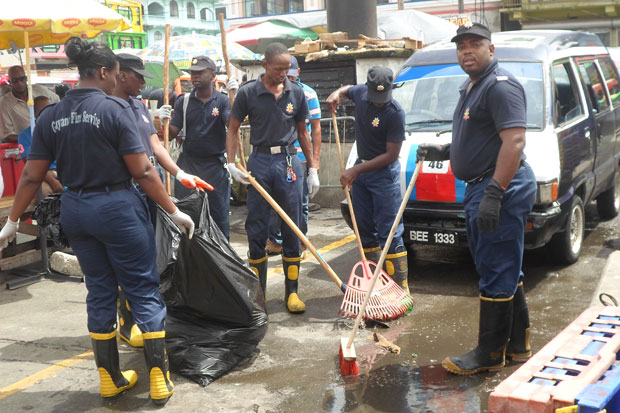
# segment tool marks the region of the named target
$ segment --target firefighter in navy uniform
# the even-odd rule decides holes
[[[302,169],[294,143],[297,138],[308,163],[307,183],[310,196],[314,196],[319,190],[319,178],[306,123],[309,113],[303,89],[286,77],[290,67],[290,55],[287,48],[279,43],[272,43],[266,49],[263,64],[265,71],[257,80],[246,83],[239,90],[232,109],[226,144],[229,171],[234,179],[241,183],[248,184],[247,176],[236,167],[237,132],[242,121],[248,116],[250,124],[250,143],[254,146],[247,165],[249,170],[263,188],[270,193],[295,224],[299,226],[302,210]],[[265,249],[268,233],[268,225],[272,208],[253,187],[249,187],[246,201],[249,212],[245,226],[248,238],[250,267],[255,271],[265,292],[267,277],[267,255]],[[305,311],[306,306],[298,295],[298,280],[301,260],[299,239],[288,226],[282,225],[283,251],[282,258],[285,276],[285,302],[289,313],[299,313]]]
[[[388,236],[398,211],[402,199],[400,187],[400,164],[398,158],[405,135],[404,125],[405,117],[403,109],[392,97],[393,74],[390,68],[376,66],[368,70],[366,84],[342,87],[332,93],[326,102],[330,111],[335,112],[341,97],[347,97],[355,103],[355,121],[358,158],[353,167],[346,170],[342,175],[340,181],[343,187],[350,186],[354,211],[364,251],[368,259],[377,262]],[[408,271],[407,254],[402,237],[404,227],[401,219],[387,254],[384,267],[386,272],[408,293]]]
[[[187,171],[207,181],[215,189],[208,193],[209,213],[220,230],[229,240],[230,183],[229,175],[225,167],[226,159],[224,154],[226,147],[226,127],[230,112],[230,102],[227,96],[216,90],[214,83],[217,69],[215,63],[207,56],[197,56],[192,59],[192,65],[189,70],[194,88],[191,92],[176,99],[174,113],[170,122],[170,138],[175,139],[185,124],[185,139],[183,143],[183,150],[178,160],[178,165]],[[175,184],[175,196],[180,199],[188,195],[191,191],[185,187],[178,175]],[[171,117],[171,106],[163,105],[159,111],[160,120]],[[188,109],[184,116],[184,108]]]
[[[464,375],[484,371],[495,371],[504,367],[506,356],[515,361],[526,361],[531,355],[529,336],[529,317],[523,287],[524,274],[521,270],[524,246],[524,228],[536,196],[536,181],[532,170],[525,160],[523,152],[527,122],[525,93],[523,87],[513,75],[499,67],[496,59],[489,29],[484,25],[476,23],[468,27],[461,25],[452,41],[456,43],[459,65],[470,76],[460,89],[460,97],[454,113],[452,143],[447,145],[423,144],[418,147],[418,155],[425,155],[428,161],[449,160],[455,177],[467,183],[464,205],[466,215],[468,242],[479,275],[480,307],[480,321],[477,348],[463,355],[444,359],[442,366],[452,373]]]
[[[174,390],[170,377],[166,353],[164,323],[167,310],[159,292],[159,275],[157,270],[154,232],[145,201],[132,184],[132,177],[149,196],[169,213],[173,221],[191,237],[194,227],[190,217],[179,211],[168,196],[154,167],[149,161],[135,125],[135,118],[127,102],[110,96],[115,86],[119,66],[117,58],[107,46],[95,42],[91,43],[75,37],[68,40],[65,50],[70,62],[79,68],[80,88],[69,91],[61,102],[42,111],[35,129],[28,161],[20,180],[8,221],[0,233],[0,248],[15,235],[19,218],[32,199],[52,161],[56,159],[59,178],[68,188],[61,197],[61,225],[85,275],[85,283],[88,290],[87,303],[88,325],[100,379],[100,391],[102,398],[112,397],[135,385],[137,378],[134,370],[120,371],[116,337],[116,321],[118,285],[126,292],[135,318],[144,334],[144,349],[151,387],[150,396],[155,403],[162,404],[170,398]]]
[[[132,110],[140,137],[145,148],[146,155],[154,166],[160,165],[186,187],[190,189],[208,189],[210,186],[200,178],[185,172],[176,165],[165,148],[161,145],[150,114],[146,106],[140,99],[136,98],[145,84],[145,77],[153,77],[145,68],[141,58],[129,54],[121,53],[116,55],[119,61],[119,73],[113,95],[126,101]],[[143,347],[142,335],[133,317],[127,297],[119,286],[119,302],[118,307],[119,319],[118,332],[120,337],[130,345],[136,347]],[[157,215],[157,207],[155,202],[145,194],[139,185],[138,189],[145,198],[150,212],[151,222],[155,228]]]

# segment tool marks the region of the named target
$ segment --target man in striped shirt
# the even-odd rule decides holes
[[[300,69],[297,59],[291,55],[291,65],[287,76],[291,81],[296,83],[301,87],[304,92],[308,106],[310,118],[306,120],[306,126],[310,135],[315,160],[318,168],[321,143],[321,127],[320,122],[321,114],[320,105],[316,91],[312,88],[299,80]],[[277,255],[281,253],[282,249],[282,241],[280,229],[283,220],[273,210],[270,219],[268,240],[266,246],[266,252],[270,255]],[[302,166],[304,170],[302,188],[303,188],[302,199],[302,219],[300,222],[300,229],[305,235],[307,234],[309,194],[306,180],[307,172],[307,162],[297,139],[294,144],[297,148],[297,154]],[[300,244],[302,251],[305,250],[305,245]]]

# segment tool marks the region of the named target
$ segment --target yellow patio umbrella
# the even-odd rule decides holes
[[[26,59],[26,74],[31,80],[30,59],[30,48],[34,46],[52,44],[64,44],[71,36],[77,36],[91,38],[97,35],[102,31],[125,30],[131,27],[129,23],[119,14],[100,3],[94,0],[21,0],[12,7],[5,7],[0,16],[0,49],[9,49],[13,45],[25,49]],[[31,127],[34,127],[33,103],[31,82],[28,81],[28,103],[31,121]]]

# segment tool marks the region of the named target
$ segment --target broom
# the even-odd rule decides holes
[[[413,305],[413,299],[381,269],[383,264],[378,266],[374,262],[367,260],[363,248],[350,193],[350,186],[344,188],[351,218],[352,224],[362,261],[355,264],[351,273],[344,299],[339,312],[344,317],[352,318],[358,315],[360,306],[363,301],[367,291],[373,287],[368,286],[372,274],[379,269],[379,285],[373,293],[363,314],[364,318],[387,320],[396,318],[406,313]],[[344,159],[342,153],[336,115],[332,111],[332,120],[340,165],[342,174],[345,170]]]
[[[333,270],[298,227],[278,204],[243,166],[238,165],[239,170],[246,174],[250,183],[272,207],[289,227],[293,230],[298,237],[317,260],[342,292],[345,293],[344,301],[348,301],[349,297],[346,293],[350,288],[355,288],[359,286],[349,286],[343,283]],[[381,309],[389,309],[398,304],[394,302],[395,296],[389,294],[385,291],[377,289],[373,293],[373,305]],[[378,310],[375,318],[381,320],[394,318],[395,310],[390,311]],[[359,299],[360,303],[351,302],[347,306],[353,311],[360,307],[361,299]],[[393,281],[392,284],[396,285]]]
[[[379,261],[372,277],[355,321],[353,329],[348,338],[344,337],[341,338],[341,344],[339,352],[339,363],[342,376],[355,375],[359,375],[359,369],[357,365],[355,350],[353,342],[363,316],[364,316],[370,297],[376,292],[373,291],[375,284],[378,279],[389,248],[414,186],[423,163],[424,158],[421,158],[417,163],[415,170],[402,201],[380,257]]]

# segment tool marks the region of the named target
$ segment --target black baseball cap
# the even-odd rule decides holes
[[[141,75],[146,78],[153,78],[153,76],[146,70],[142,59],[136,56],[130,54],[124,53],[118,53],[117,56],[119,60],[120,70],[131,70]]]
[[[201,55],[202,56],[197,56],[192,59],[190,68],[187,70],[192,71],[201,71],[207,69],[209,69],[215,72],[216,70],[216,66],[213,60],[207,56]]]
[[[485,38],[491,41],[491,32],[488,27],[482,24],[478,23],[471,24],[458,26],[457,33],[451,40],[451,42],[457,42],[465,35],[474,35]]]
[[[393,74],[392,70],[386,67],[378,66],[374,66],[369,69],[367,75],[367,81],[366,83],[368,91],[368,98],[372,103],[383,104],[389,102],[392,94]]]
[[[289,76],[298,77],[299,73],[299,65],[297,60],[295,56],[291,55],[290,58],[290,67],[288,73],[287,71],[287,76]]]

